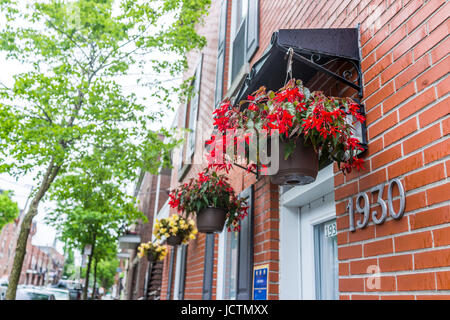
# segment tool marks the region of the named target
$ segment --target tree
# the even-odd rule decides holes
[[[75,258],[73,249],[67,248],[69,247],[64,247],[65,259],[63,268],[62,277],[68,279],[72,278],[76,273],[75,264]]]
[[[116,258],[112,258],[108,259],[103,259],[99,261],[98,266],[98,277],[100,285],[106,290],[109,290],[112,286],[114,284],[115,276],[117,272],[117,268],[119,267],[119,260]]]
[[[108,212],[102,212],[89,210],[78,207],[64,216],[64,221],[52,225],[59,225],[61,234],[60,239],[66,242],[71,248],[76,249],[82,252],[87,245],[91,246],[91,251],[88,257],[88,261],[86,275],[86,279],[84,291],[84,299],[87,299],[87,289],[89,285],[89,277],[93,260],[98,261],[103,257],[108,255],[102,253],[102,250],[106,250],[105,247],[111,251],[115,250],[115,244],[117,241],[118,230],[122,224],[129,223],[135,219],[128,219],[129,213],[124,214],[118,211]]]
[[[0,0],[0,17],[5,23],[0,26],[0,51],[4,51],[8,59],[24,63],[30,70],[14,75],[14,84],[10,87],[0,85],[0,171],[17,177],[34,171],[36,187],[33,192],[31,202],[21,224],[6,298],[14,300],[26,249],[26,244],[32,221],[38,211],[39,204],[51,194],[54,182],[76,169],[86,156],[97,156],[102,154],[101,150],[114,150],[117,164],[114,174],[116,179],[125,183],[136,179],[139,170],[156,173],[162,156],[167,157],[173,145],[167,145],[161,142],[157,133],[148,129],[158,116],[160,112],[149,112],[144,104],[138,102],[136,95],[126,95],[115,78],[129,73],[130,66],[137,65],[144,71],[146,63],[160,72],[175,74],[187,66],[185,52],[204,46],[205,40],[195,32],[195,26],[207,11],[210,0],[152,0],[139,2],[132,0],[115,1],[120,6],[114,7],[114,0],[84,0],[70,1],[50,0],[34,1],[25,8],[19,8],[19,0]],[[173,64],[163,59],[146,60],[146,54],[159,51],[168,56],[172,52],[179,56]],[[95,212],[78,207],[76,212],[96,216]],[[174,16],[173,22],[161,21],[168,15]],[[159,88],[152,95],[160,95]]]
[[[88,259],[83,297],[86,300],[92,263],[96,263],[103,258],[116,253],[116,246],[117,238],[124,230],[124,226],[135,222],[139,219],[146,220],[145,216],[136,208],[134,198],[129,196],[124,192],[120,190],[120,186],[106,180],[98,181],[98,175],[112,176],[110,171],[95,170],[96,166],[89,166],[90,170],[78,175],[68,175],[54,183],[54,197],[58,197],[57,209],[47,215],[46,221],[58,230],[60,240],[65,242],[68,247],[83,252],[87,245],[91,247]]]
[[[71,171],[55,180],[52,187],[51,199],[56,201],[56,209],[46,216],[46,222],[59,230],[59,238],[69,247],[83,252],[87,245],[91,247],[86,273],[83,298],[87,299],[87,291],[89,284],[92,263],[96,264],[99,260],[116,252],[117,237],[123,233],[127,225],[134,223],[139,219],[146,221],[145,215],[137,209],[135,198],[127,194],[123,187],[123,182],[128,178],[123,173],[122,164],[116,160],[119,146],[104,145],[102,139],[90,155],[86,156],[81,160],[72,162]],[[164,159],[156,163],[167,163],[169,159]],[[96,269],[94,264],[94,273]]]
[[[110,241],[105,242],[99,241],[96,246],[96,250],[93,256],[94,262],[94,275],[93,282],[92,299],[94,299],[98,277],[99,273],[97,272],[104,267],[104,263],[101,262],[107,261],[114,260],[118,262],[116,257],[117,251],[117,247],[116,242],[108,242]]]
[[[12,221],[17,218],[19,213],[19,209],[17,203],[12,200],[11,198],[13,194],[11,191],[4,191],[0,193],[0,232],[6,224],[13,222]]]
[[[98,280],[100,280],[100,286],[106,283],[109,287],[113,284],[115,275],[119,262],[116,257],[117,249],[116,242],[104,241],[97,241],[95,247],[95,253],[92,254],[92,259],[94,272],[88,272],[88,268],[86,267],[82,269],[82,277],[86,280],[84,289],[86,293],[90,283],[92,283],[92,294],[91,299],[94,299],[97,286]],[[110,269],[115,266],[114,270]],[[84,299],[88,298],[86,296]]]

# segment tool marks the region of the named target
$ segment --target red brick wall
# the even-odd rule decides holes
[[[206,37],[208,42],[206,47],[202,50],[203,56],[200,97],[198,116],[199,123],[212,123],[212,113],[214,105],[215,81],[218,35],[218,24],[220,13],[220,1],[212,1],[209,15],[205,17],[205,23],[198,28],[199,32]],[[202,299],[202,292],[204,265],[205,243],[205,235],[199,233],[197,239],[190,241],[188,249],[187,258],[185,289],[184,299]],[[164,262],[164,268],[161,295],[161,299],[166,299],[168,284],[169,264],[170,252]],[[185,78],[191,77],[194,73],[199,60],[199,52],[193,52],[188,55],[189,62],[189,69],[186,73]],[[180,128],[185,126],[184,120],[185,106],[183,105],[178,109],[176,122]],[[199,165],[193,165],[184,179],[187,180],[197,175],[203,168]],[[178,186],[178,171],[174,169],[172,174],[171,185],[172,189]],[[218,237],[216,237],[215,246],[215,261],[217,261],[217,257]],[[175,169],[179,163],[178,154],[175,154],[174,161]],[[213,297],[215,297],[216,280],[213,283]],[[199,154],[201,148],[197,145],[195,152]],[[214,280],[216,277],[217,267],[214,267]],[[173,277],[175,274],[175,264],[174,262],[173,273]],[[197,143],[199,143],[199,138],[200,134],[197,134]],[[172,297],[174,284],[172,280]]]
[[[449,209],[448,156],[450,149],[448,137],[448,72],[450,65],[448,57],[448,34],[450,6],[445,1],[434,0],[430,1],[382,1],[361,25],[362,67],[364,82],[364,102],[366,107],[369,147],[365,171],[345,177],[338,173],[335,180],[336,190],[335,194],[338,225],[340,288],[342,299],[437,298],[450,298],[443,290],[450,289],[450,274],[439,268],[450,266],[449,235],[450,214]],[[404,217],[397,221],[389,217],[383,225],[375,225],[372,221],[364,230],[348,231],[348,215],[345,207],[349,198],[360,192],[368,192],[369,188],[398,177],[406,190],[406,205]],[[381,273],[381,288],[371,290],[367,283],[369,265],[378,266]],[[382,198],[387,200],[387,187]],[[398,210],[398,200],[393,207]],[[369,22],[375,19],[375,24]],[[379,206],[372,207],[379,210]]]
[[[368,145],[366,170],[344,176],[335,169],[335,194],[338,232],[340,288],[342,299],[374,298],[379,299],[396,297],[413,298],[435,297],[440,291],[450,289],[450,272],[438,269],[449,266],[450,225],[448,173],[450,169],[448,135],[449,131],[448,102],[448,28],[449,4],[442,0],[378,0],[366,1],[346,0],[292,1],[260,0],[260,48],[251,63],[258,60],[269,43],[273,32],[283,28],[337,28],[354,27],[361,22],[361,42],[364,95],[363,102],[367,108]],[[396,177],[400,179],[406,191],[406,210],[402,219],[394,221],[389,217],[383,225],[370,224],[364,229],[349,233],[348,218],[345,208],[349,198],[378,184],[387,182]],[[278,245],[279,241],[278,188],[268,183],[268,179],[262,179],[255,184],[255,245],[254,264],[270,263],[269,299],[278,299]],[[199,27],[199,31],[207,37],[208,45],[202,51],[204,55],[200,96],[199,121],[212,124],[220,0],[212,3],[209,16],[205,18],[205,25]],[[185,299],[200,299],[203,276],[204,237],[200,235],[197,240],[191,241],[189,247]],[[377,265],[381,272],[381,289],[371,293],[366,287],[367,265]],[[244,175],[240,168],[231,173],[233,185],[238,192],[256,181],[252,175]],[[185,77],[193,75],[199,55],[194,52],[189,55],[190,68]],[[229,1],[226,71],[228,67],[231,2]],[[195,176],[201,167],[193,166],[185,179]],[[175,169],[170,187],[178,186],[178,177]],[[168,267],[165,267],[162,298],[167,284]],[[355,93],[341,88],[342,96]],[[184,126],[182,117],[178,117],[178,126]]]

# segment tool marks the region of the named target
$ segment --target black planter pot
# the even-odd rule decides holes
[[[181,244],[182,240],[182,238],[178,235],[175,236],[171,235],[166,240],[167,244],[171,246],[176,246]]]
[[[277,173],[271,177],[271,182],[278,185],[305,185],[314,182],[318,173],[318,155],[312,146],[305,146],[303,138],[301,136],[296,143],[295,149],[287,159],[284,159],[285,149],[287,144],[280,139],[279,142],[279,169]],[[269,142],[268,147],[270,153],[271,146]]]
[[[213,233],[222,231],[225,223],[227,213],[224,209],[211,207],[207,207],[200,210],[197,214],[197,228],[199,232],[206,233]]]
[[[154,255],[150,253],[148,253],[147,256],[147,258],[149,262],[153,263],[155,259],[154,260]]]

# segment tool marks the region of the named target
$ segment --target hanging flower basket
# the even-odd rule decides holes
[[[271,182],[278,185],[302,185],[314,182],[318,173],[318,155],[312,146],[306,146],[303,137],[299,137],[296,144],[293,152],[289,155],[287,159],[285,158],[286,148],[288,147],[286,142],[281,139],[279,141],[279,168],[277,173],[271,176]],[[271,146],[269,142],[268,147],[270,154],[271,152]]]
[[[166,243],[171,246],[176,246],[181,244],[182,242],[182,238],[178,235],[171,235],[166,239]]]
[[[227,213],[224,209],[220,208],[206,207],[202,209],[197,213],[197,228],[199,232],[206,233],[211,233],[220,232],[223,230],[226,218]]]
[[[363,166],[364,161],[357,157],[357,152],[363,150],[359,140],[353,136],[355,124],[365,122],[365,117],[361,115],[359,105],[350,98],[342,98],[330,97],[319,91],[310,92],[299,80],[291,79],[284,87],[275,92],[269,91],[262,87],[246,99],[233,106],[227,98],[214,112],[214,123],[219,133],[214,135],[206,143],[210,148],[208,159],[209,168],[229,171],[236,159],[232,158],[224,151],[234,146],[235,150],[241,150],[247,161],[247,170],[252,171],[256,169],[258,174],[271,175],[272,182],[276,184],[306,184],[315,181],[319,167],[334,160],[345,175],[354,168],[360,170]],[[275,135],[280,139],[280,155],[279,170],[267,170],[270,163],[266,164],[261,162],[259,146],[257,142]],[[256,150],[257,159],[250,159],[248,150]]]
[[[208,233],[221,232],[226,224],[228,231],[239,231],[239,222],[247,215],[248,209],[245,198],[238,198],[228,181],[228,176],[206,169],[198,174],[197,179],[192,179],[178,188],[171,191],[169,204],[172,208],[176,208],[180,212],[185,212],[186,216],[197,215],[197,227],[199,232]]]
[[[157,219],[154,225],[153,233],[158,240],[164,239],[168,245],[175,246],[181,244],[187,244],[189,240],[195,239],[198,232],[192,219],[186,219],[182,217],[177,214],[173,214],[167,218],[164,218],[160,220]]]
[[[149,262],[155,262],[159,260],[164,260],[165,256],[167,255],[167,251],[168,251],[166,246],[163,246],[158,242],[155,243],[149,242],[145,243],[141,243],[139,247],[138,248],[138,252],[137,254],[139,258],[144,258],[142,257],[146,256]]]

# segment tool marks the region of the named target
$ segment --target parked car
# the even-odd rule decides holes
[[[70,293],[68,289],[61,289],[49,287],[47,287],[43,289],[43,291],[51,293],[55,296],[55,300],[70,300]]]
[[[52,288],[69,290],[68,291],[69,295],[69,300],[81,300],[82,296],[82,285],[78,281],[70,280],[60,280],[57,284],[52,286]]]
[[[28,288],[18,288],[16,294],[16,300],[55,300],[55,295],[52,293],[48,292],[44,290],[39,290]]]

